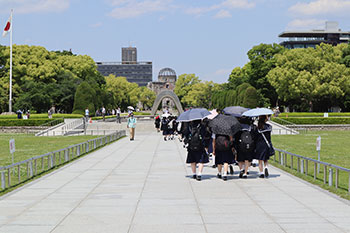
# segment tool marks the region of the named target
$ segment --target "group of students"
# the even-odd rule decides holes
[[[247,178],[249,173],[248,169],[253,159],[259,160],[259,178],[269,177],[268,166],[268,161],[270,156],[274,154],[273,147],[271,141],[271,136],[272,126],[267,124],[268,116],[259,116],[257,125],[255,125],[253,119],[244,117],[238,118],[241,125],[241,130],[233,136],[221,135],[216,135],[212,133],[208,123],[209,119],[191,121],[187,123],[182,122],[182,126],[180,131],[188,152],[186,162],[191,165],[193,179],[201,180],[204,164],[209,163],[209,154],[212,154],[216,166],[218,170],[217,177],[226,181],[228,178],[228,171],[231,164],[238,162],[240,170],[239,178]]]
[[[170,115],[167,117],[163,117],[161,120],[160,116],[157,116],[155,119],[155,128],[157,129],[157,133],[158,132],[162,131],[164,137],[164,141],[170,140],[174,140],[176,134],[177,136],[179,132],[178,128],[179,124],[176,120],[177,120],[177,117],[175,116]]]

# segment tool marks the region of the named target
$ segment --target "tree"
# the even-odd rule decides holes
[[[87,106],[90,112],[90,113],[94,113],[95,111],[94,99],[96,98],[96,93],[94,89],[90,86],[88,82],[84,81],[77,88],[75,95],[74,102],[73,113],[82,114],[84,114],[84,110],[85,110]]]
[[[242,106],[248,108],[254,108],[258,106],[259,99],[258,98],[258,94],[255,88],[251,86],[245,90],[245,95],[244,97]]]
[[[183,99],[193,87],[193,85],[200,83],[200,82],[199,78],[194,75],[196,74],[183,74],[179,76],[176,82],[176,85],[174,90],[175,94],[179,97],[181,103],[187,107],[188,105],[187,106],[184,99],[183,101]]]
[[[146,87],[140,87],[141,91],[139,100],[141,103],[143,107],[143,109],[148,109],[152,108],[153,104],[155,100],[156,96],[155,92],[152,91]]]

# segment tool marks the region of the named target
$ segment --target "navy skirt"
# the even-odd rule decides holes
[[[248,152],[243,151],[239,150],[237,150],[237,160],[238,162],[242,162],[246,160],[250,161],[251,162],[254,156],[254,151]]]
[[[230,151],[216,151],[215,156],[215,164],[218,165],[226,163],[231,164],[233,164],[235,159],[234,155],[232,151],[233,150],[228,150]]]
[[[269,149],[265,141],[258,141],[256,145],[255,155],[254,158],[260,160],[266,161],[269,160],[270,156],[269,153]]]
[[[209,163],[209,157],[204,150],[202,151],[192,151],[188,149],[187,160],[186,158],[186,163]]]

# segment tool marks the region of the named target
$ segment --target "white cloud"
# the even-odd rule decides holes
[[[218,4],[212,5],[207,7],[203,7],[187,8],[184,12],[191,15],[199,16],[203,15],[203,14],[215,11],[217,11],[214,17],[217,18],[225,18],[232,17],[230,10],[239,9],[246,9],[255,7],[255,3],[252,2],[247,0],[225,0]]]
[[[154,12],[161,12],[166,11],[170,8],[169,4],[173,1],[169,0],[146,0],[142,1],[132,0],[116,0],[112,3],[119,7],[114,8],[109,14],[111,17],[119,19],[129,18],[133,18],[146,14]]]
[[[231,13],[229,11],[225,10],[221,10],[213,17],[218,18],[228,18],[232,17]]]
[[[103,25],[102,22],[97,22],[97,23],[89,25],[90,27],[95,28],[101,27]]]
[[[251,2],[250,2],[247,0],[227,0],[221,3],[222,8],[223,7],[226,8],[226,7],[230,9],[244,9],[251,8],[255,7],[255,3]]]
[[[287,28],[288,30],[295,29],[304,29],[308,30],[313,29],[324,29],[326,20],[312,19],[296,19],[287,24]]]
[[[69,8],[70,4],[70,0],[11,0],[13,1],[5,0],[1,0],[1,12],[9,12],[10,9],[13,9],[15,14],[41,13],[54,12],[61,12]]]
[[[332,14],[347,13],[350,9],[350,1],[348,0],[316,0],[309,3],[302,3],[298,2],[298,3],[289,8],[289,12],[295,14],[308,16],[315,15],[327,15]]]

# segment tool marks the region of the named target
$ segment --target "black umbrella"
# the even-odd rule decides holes
[[[231,107],[227,107],[223,109],[223,112],[228,115],[231,115],[235,117],[241,117],[243,113],[249,110],[250,109],[239,106],[229,106]]]
[[[241,126],[237,119],[236,118],[232,116],[219,114],[209,122],[209,126],[211,127],[212,131],[214,134],[218,134],[232,136],[236,134],[241,128]]]

